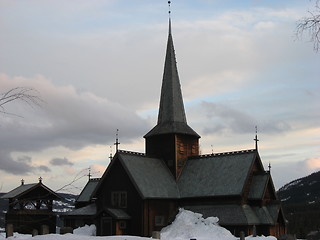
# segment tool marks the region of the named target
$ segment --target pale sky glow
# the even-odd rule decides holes
[[[22,178],[28,183],[36,182],[41,175],[45,184],[55,190],[69,182],[79,173],[86,175],[90,166],[94,177],[100,177],[109,162],[110,151],[115,152],[114,145],[116,129],[119,129],[120,149],[144,152],[144,135],[156,124],[168,29],[168,10],[167,1],[81,0],[76,1],[30,0],[0,0],[0,87],[1,93],[18,86],[36,88],[44,102],[38,107],[18,102],[6,105],[6,111],[20,116],[0,114],[0,191],[6,192],[19,185]],[[296,24],[314,4],[308,0],[285,0],[281,1],[259,0],[205,0],[193,1],[177,0],[172,2],[172,31],[188,123],[201,137],[200,141],[202,154],[249,149],[254,147],[255,126],[258,125],[259,152],[265,167],[271,162],[273,180],[277,188],[295,179],[320,170],[319,148],[320,144],[320,80],[320,53],[315,53],[309,39],[296,40],[294,34]],[[87,180],[85,176],[75,184],[73,192],[77,193]]]

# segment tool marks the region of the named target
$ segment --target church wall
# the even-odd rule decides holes
[[[112,161],[115,161],[110,168],[104,179],[97,192],[97,201],[98,211],[108,208],[121,208],[128,214],[129,214],[132,220],[128,220],[127,229],[128,233],[134,235],[138,236],[142,234],[143,225],[143,202],[139,194],[136,190],[129,177],[117,158]],[[126,192],[126,207],[122,207],[112,206],[112,202],[111,198],[112,196],[112,192]],[[113,225],[116,222],[113,220]],[[99,233],[99,228],[97,232]]]
[[[155,231],[159,231],[173,221],[177,213],[177,205],[174,200],[152,199],[148,199],[150,200],[145,200],[144,216],[144,226],[145,224],[144,236],[152,236],[152,232]]]
[[[156,157],[164,160],[167,165],[174,176],[175,174],[175,161],[176,157],[175,150],[175,138],[173,134],[165,134],[161,135],[158,135],[146,138],[146,155],[150,157]]]
[[[199,155],[199,147],[198,138],[196,137],[185,135],[177,135],[175,136],[176,154],[176,178],[178,178],[187,160],[190,156],[195,156]]]

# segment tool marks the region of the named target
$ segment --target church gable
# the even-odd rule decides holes
[[[175,180],[167,167],[161,159],[148,157],[144,155],[130,152],[119,152],[119,158],[123,165],[131,180],[140,194],[142,198],[179,198],[179,192]]]
[[[115,182],[116,181],[122,181],[126,179],[139,195],[141,199],[160,198],[179,198],[179,192],[175,181],[169,170],[162,160],[160,159],[148,157],[141,153],[123,151],[119,150],[101,179],[98,187],[97,188],[97,192],[103,192],[108,184],[107,181]],[[121,186],[111,186],[115,189],[117,188],[121,189]],[[129,183],[125,184],[129,186]]]

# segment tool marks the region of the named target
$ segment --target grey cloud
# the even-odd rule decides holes
[[[48,167],[44,165],[40,165],[39,167],[38,165],[38,169],[41,171],[46,172],[51,172],[51,171]]]
[[[74,164],[71,162],[66,158],[53,158],[55,159],[51,159],[50,162],[51,165],[56,166],[67,165],[71,166]]]
[[[20,162],[24,162],[31,163],[32,162],[32,158],[29,156],[21,156],[17,158],[17,161]]]
[[[11,79],[6,76],[0,76],[0,80],[2,87],[10,89],[12,86],[21,84],[21,82],[33,85],[40,92],[42,97],[45,102],[40,108],[29,108],[16,104],[12,104],[23,118],[4,116],[0,118],[0,125],[1,131],[0,144],[4,150],[8,152],[19,151],[37,151],[45,149],[49,147],[62,146],[76,150],[88,145],[101,144],[109,145],[114,141],[116,129],[120,129],[120,134],[128,143],[132,140],[145,134],[150,128],[148,123],[129,108],[120,104],[87,92],[83,93],[70,86],[60,87],[56,87],[46,79],[42,77],[37,77],[33,79]]]
[[[31,162],[17,161],[12,158],[9,153],[4,151],[0,151],[0,170],[2,170],[15,175],[26,175],[34,171],[35,169],[31,164]]]
[[[258,125],[259,129],[264,132],[269,134],[280,133],[287,131],[291,129],[290,125],[284,121],[278,120],[279,121],[273,120],[265,119],[261,121],[253,115],[247,114],[245,110],[242,111],[234,109],[226,105],[203,101],[200,106],[204,113],[207,119],[207,123],[211,123],[203,128],[204,134],[209,134],[213,133],[220,134],[226,131],[230,131],[234,133],[240,134],[245,133],[253,133],[256,125]]]

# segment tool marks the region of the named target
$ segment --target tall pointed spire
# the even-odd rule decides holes
[[[181,90],[176,61],[175,53],[171,31],[171,19],[169,19],[169,30],[165,63],[163,77],[160,104],[158,119],[158,124],[169,122],[182,122],[186,123],[186,119]]]
[[[199,155],[199,140],[200,136],[190,127],[188,126],[186,118],[177,66],[172,34],[170,11],[170,0],[169,3],[169,27],[167,45],[164,67],[160,100],[159,108],[158,121],[156,126],[144,136],[146,140],[146,156],[155,157],[163,160],[176,180],[178,179],[189,157]]]
[[[192,135],[200,137],[196,132],[187,125],[186,117],[180,84],[175,53],[171,29],[171,18],[169,15],[169,28],[165,61],[161,92],[159,111],[158,118],[158,123],[145,137],[152,135],[164,134],[169,133],[179,133]]]

